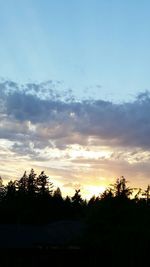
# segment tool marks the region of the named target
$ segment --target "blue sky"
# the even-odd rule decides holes
[[[25,169],[29,172],[32,167],[39,174],[43,169],[51,177],[54,184],[61,187],[64,194],[73,194],[75,188],[80,188],[84,196],[88,197],[101,191],[123,174],[133,187],[146,187],[149,183],[150,163],[150,91],[150,34],[150,1],[142,0],[52,0],[0,0],[0,137],[0,174],[5,181],[20,178]],[[72,89],[74,94],[80,101],[73,97],[68,89]],[[84,101],[87,97],[89,101]]]
[[[117,0],[30,0],[0,0],[0,32],[1,36],[0,43],[0,77],[24,83],[30,81],[37,81],[42,82],[48,80],[58,80],[63,82],[63,88],[69,88],[73,89],[78,97],[83,96],[87,96],[86,89],[89,94],[98,98],[102,98],[113,99],[114,101],[132,99],[139,92],[150,88],[149,70],[150,66],[150,2],[147,0],[127,0],[125,1]]]

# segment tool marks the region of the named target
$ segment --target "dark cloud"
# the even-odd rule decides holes
[[[13,141],[17,140],[25,144],[25,142],[33,142],[35,147],[43,148],[47,146],[56,146],[59,148],[63,149],[70,144],[93,145],[97,146],[102,145],[126,147],[133,147],[150,148],[150,96],[149,92],[141,93],[133,102],[129,102],[118,104],[102,100],[89,100],[79,101],[75,100],[70,90],[68,97],[66,92],[61,95],[56,89],[57,82],[54,87],[53,81],[43,84],[28,84],[21,86],[11,81],[0,82],[0,117],[1,121],[0,128],[0,138],[7,139]],[[19,151],[17,147],[15,149]]]
[[[24,156],[28,155],[32,155],[35,159],[38,154],[37,151],[34,150],[31,143],[27,141],[28,142],[20,143],[14,143],[12,147],[12,151],[18,154],[20,154]]]

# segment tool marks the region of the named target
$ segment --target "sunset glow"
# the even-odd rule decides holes
[[[139,2],[135,9],[135,5],[129,1],[89,1],[84,0],[68,1],[61,0],[51,1],[46,0],[42,1],[29,0],[25,1],[13,1],[6,0],[0,2],[0,19],[1,31],[0,56],[1,62],[0,87],[0,174],[6,184],[9,179],[15,180],[21,177],[25,170],[29,173],[33,167],[38,175],[43,169],[49,176],[55,187],[60,186],[64,195],[72,195],[76,188],[80,189],[84,199],[94,195],[98,195],[117,178],[124,175],[131,185],[144,188],[149,184],[150,161],[150,84],[149,73],[150,63],[149,56],[150,38],[148,34],[150,25],[149,12],[150,4],[147,0],[145,5]]]

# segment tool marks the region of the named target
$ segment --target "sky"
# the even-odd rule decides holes
[[[150,86],[149,72],[150,68],[150,19],[149,15],[150,5],[149,0],[128,0],[124,1],[114,0],[0,0],[0,152],[0,173],[5,181],[19,177],[25,170],[29,171],[32,167],[38,172],[44,169],[48,174],[56,186],[60,186],[65,194],[72,194],[74,190],[80,188],[83,195],[87,197],[100,192],[117,178],[123,175],[130,181],[130,185],[141,187],[145,186],[149,183],[150,135],[150,96],[149,92]]]

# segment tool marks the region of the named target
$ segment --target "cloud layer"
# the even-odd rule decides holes
[[[54,83],[51,81],[48,83],[38,84],[34,83],[21,86],[11,81],[5,81],[0,83],[0,138],[1,142],[6,141],[5,146],[13,155],[23,157],[38,162],[47,161],[51,159],[61,158],[62,164],[59,168],[65,165],[72,166],[76,166],[75,170],[84,160],[84,166],[95,166],[98,161],[102,168],[102,159],[104,169],[111,164],[115,170],[116,162],[121,164],[122,168],[130,169],[128,165],[135,164],[133,168],[138,170],[137,164],[142,164],[143,159],[146,165],[149,161],[150,141],[150,93],[146,92],[139,94],[133,102],[113,103],[108,101],[89,99],[80,101],[75,99],[70,91],[61,93],[56,88],[61,85],[59,82]],[[105,150],[104,155],[95,154],[100,150]],[[112,151],[107,159],[107,150]],[[93,159],[89,162],[90,155],[93,155]],[[80,182],[77,178],[76,185]],[[66,181],[66,183],[72,183],[72,181]],[[91,168],[99,169],[96,166]],[[147,167],[144,168],[146,173]]]
[[[101,144],[124,147],[128,146],[146,148],[150,149],[150,96],[149,91],[141,94],[131,103],[124,103],[118,104],[102,100],[91,100],[77,101],[74,99],[68,97],[68,100],[64,99],[62,100],[60,95],[55,90],[50,87],[48,92],[48,85],[46,84],[45,92],[43,84],[40,92],[40,84],[27,84],[26,86],[22,87],[12,82],[4,82],[0,84],[0,101],[1,105],[0,112],[1,121],[0,128],[0,138],[5,138],[11,141],[18,141],[23,142],[28,140],[41,147],[49,145],[52,140],[56,147],[57,146],[64,147],[71,144],[90,145],[101,145]]]

